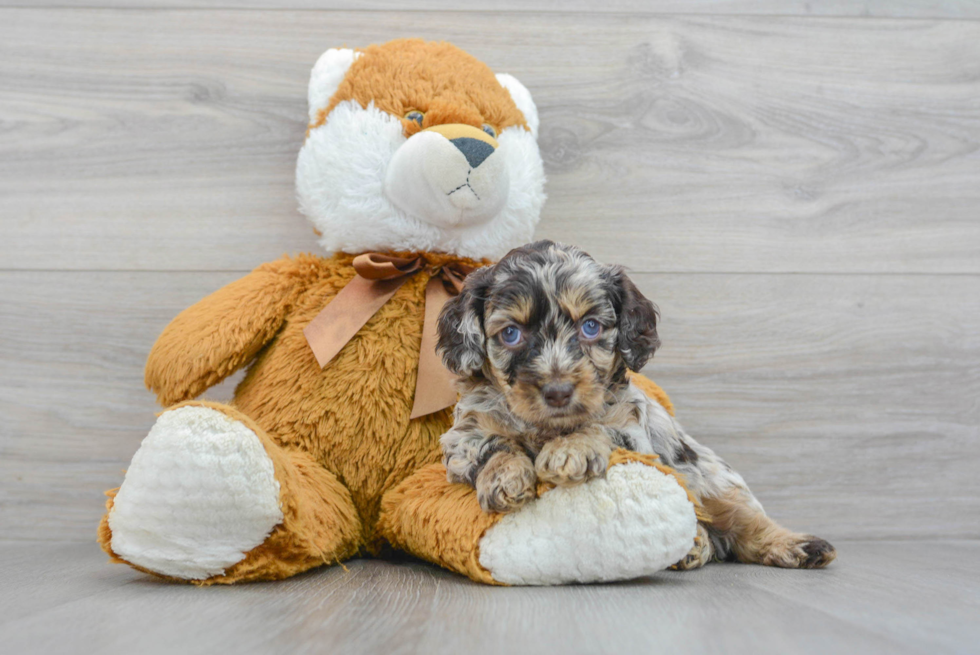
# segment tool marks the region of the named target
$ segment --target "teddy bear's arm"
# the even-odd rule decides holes
[[[163,331],[150,352],[145,371],[145,385],[156,394],[158,401],[165,406],[193,398],[251,361],[261,348],[273,338],[282,325],[293,299],[300,288],[297,277],[288,274],[289,260],[280,260],[259,267],[244,277],[218,290],[180,313]]]

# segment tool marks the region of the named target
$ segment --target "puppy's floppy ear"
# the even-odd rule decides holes
[[[483,326],[484,304],[492,279],[491,266],[475,270],[466,279],[463,290],[459,295],[448,301],[442,310],[438,322],[438,338],[437,347],[448,370],[462,377],[470,377],[481,369],[486,358],[485,337]]]
[[[618,331],[617,348],[628,368],[637,372],[644,366],[660,345],[657,329],[659,313],[655,305],[643,295],[620,267],[614,267],[611,272],[611,276],[614,288],[614,296],[617,300],[617,327]]]

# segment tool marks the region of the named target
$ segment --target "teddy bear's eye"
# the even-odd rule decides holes
[[[495,129],[491,125],[487,124],[483,124],[482,127],[483,131],[493,138],[496,138],[497,134]]]
[[[424,113],[420,111],[414,110],[409,112],[404,116],[407,120],[415,122],[420,126],[422,125],[424,117]]]

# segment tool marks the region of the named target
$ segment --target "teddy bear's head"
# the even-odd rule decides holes
[[[406,38],[360,50],[330,49],[320,57],[312,72],[309,90],[309,132],[297,162],[297,190],[301,210],[311,220],[326,251],[356,253],[381,250],[445,252],[472,258],[500,258],[506,251],[531,239],[545,198],[543,166],[537,144],[538,114],[528,90],[512,76],[493,73],[489,67],[451,44]]]

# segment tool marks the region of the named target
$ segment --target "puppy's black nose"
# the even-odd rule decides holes
[[[545,385],[541,390],[546,402],[549,406],[559,408],[568,405],[574,390],[574,385],[571,383],[553,383]]]
[[[451,139],[451,143],[465,156],[471,168],[476,168],[494,152],[495,148],[490,144],[475,138],[465,137]]]

